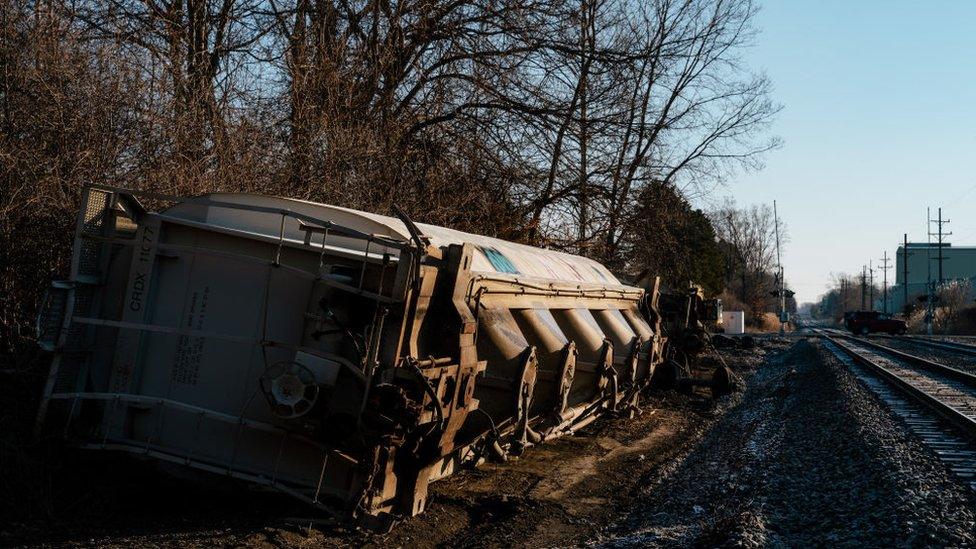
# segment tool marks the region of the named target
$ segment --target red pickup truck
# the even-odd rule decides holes
[[[845,313],[844,318],[844,326],[854,334],[866,335],[870,333],[881,332],[892,334],[904,334],[907,330],[907,326],[906,322],[900,319],[893,318],[890,314],[886,314],[874,311],[855,311]]]

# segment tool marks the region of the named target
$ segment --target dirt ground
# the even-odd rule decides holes
[[[531,449],[519,459],[463,472],[433,485],[428,513],[401,523],[390,535],[376,535],[310,523],[305,508],[277,495],[252,493],[235,484],[218,484],[160,474],[153,465],[111,455],[59,450],[50,478],[52,504],[10,522],[0,521],[0,545],[197,546],[409,546],[413,547],[466,546],[470,547],[519,545],[540,547],[574,545],[593,539],[625,512],[655,470],[663,470],[683,457],[721,416],[740,401],[739,393],[714,401],[703,392],[687,395],[671,391],[652,395],[637,418],[604,418],[581,432]],[[732,368],[747,376],[763,361],[769,349],[778,349],[783,345],[771,344],[753,349],[722,351]]]
[[[49,489],[55,503],[48,510],[0,522],[0,545],[200,547],[353,546],[398,547],[542,547],[586,545],[660,547],[859,545],[864,547],[918,545],[976,546],[973,495],[952,479],[940,462],[918,443],[816,340],[795,336],[788,339],[763,338],[755,348],[722,350],[722,356],[745,380],[745,390],[715,401],[704,393],[687,395],[671,391],[653,394],[637,419],[606,418],[574,435],[529,450],[522,458],[463,472],[434,484],[428,513],[401,523],[391,534],[377,535],[309,522],[305,507],[281,496],[252,493],[237,484],[218,484],[160,474],[153,466],[109,455],[61,452]]]

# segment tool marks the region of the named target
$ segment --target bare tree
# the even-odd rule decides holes
[[[817,311],[820,317],[834,320],[839,322],[843,317],[844,313],[861,309],[861,302],[862,288],[860,276],[856,276],[842,273],[832,275],[832,282],[829,290],[821,296],[816,306]]]
[[[753,166],[762,153],[777,145],[776,139],[753,141],[750,137],[762,131],[778,108],[768,100],[769,81],[760,75],[742,79],[736,51],[751,40],[751,20],[756,10],[750,1],[728,2],[679,3],[676,14],[662,16],[664,25],[671,21],[674,29],[650,40],[651,46],[663,40],[662,53],[665,62],[652,68],[648,75],[646,96],[653,99],[651,124],[646,135],[638,135],[624,179],[629,185],[636,176],[636,167],[650,161],[648,168],[664,181],[675,184],[688,192],[724,177],[727,169],[737,165]],[[664,13],[677,8],[669,3]]]
[[[776,227],[772,209],[767,205],[754,205],[748,208],[740,208],[730,199],[720,208],[712,212],[712,221],[720,238],[726,245],[726,287],[735,290],[740,301],[750,307],[754,316],[767,310],[769,293],[773,288],[775,280]],[[780,240],[786,242],[785,232],[781,222],[780,227]]]
[[[756,167],[762,153],[777,143],[763,136],[776,107],[769,102],[767,80],[744,69],[737,55],[751,41],[756,8],[750,0],[652,0],[638,4],[616,0],[524,0],[432,2],[425,0],[7,0],[3,22],[4,187],[0,193],[7,243],[17,231],[42,230],[40,211],[72,210],[78,186],[93,180],[190,194],[219,189],[271,192],[384,212],[395,202],[425,221],[578,251],[627,270],[627,254],[643,239],[657,238],[648,224],[648,189],[661,184],[686,198],[698,194],[739,167]],[[61,260],[46,257],[36,268],[44,272]]]
[[[449,0],[1,0],[0,5],[0,265],[0,360],[15,362],[26,386],[0,392],[0,398],[38,395],[44,367],[32,368],[31,326],[47,280],[65,270],[80,186],[94,182],[188,194],[227,190],[281,194],[385,213],[394,202],[419,220],[588,254],[627,276],[652,268],[677,286],[692,278],[719,290],[713,267],[725,256],[742,262],[742,290],[750,295],[769,279],[768,216],[761,211],[738,211],[712,220],[723,239],[715,243],[709,222],[689,201],[741,168],[753,168],[776,142],[765,134],[776,107],[769,100],[769,81],[747,70],[737,55],[751,42],[756,8],[751,0]],[[30,485],[3,506],[10,513],[44,490]],[[2,439],[0,451],[17,447]]]
[[[725,2],[660,0],[637,6],[598,2],[586,3],[589,22],[578,31],[579,46],[574,48],[568,39],[554,49],[561,56],[550,63],[565,74],[563,117],[553,129],[554,136],[545,184],[531,204],[533,227],[571,248],[598,235],[602,243],[586,252],[612,263],[619,252],[620,232],[635,211],[635,196],[654,180],[676,185],[687,193],[700,192],[738,166],[756,167],[763,153],[779,143],[773,139],[758,139],[778,108],[768,100],[769,82],[764,76],[743,76],[736,52],[751,41],[754,6],[748,1]],[[566,201],[571,203],[578,214],[569,217]],[[575,126],[579,132],[566,131]]]
[[[742,78],[736,52],[751,40],[752,3],[742,0],[732,2],[659,0],[640,6],[606,0],[554,3],[514,0],[488,6],[466,0],[439,6],[418,2],[336,4],[300,0],[272,4],[284,53],[280,57],[288,89],[291,179],[313,197],[381,210],[392,200],[434,190],[427,175],[447,164],[465,165],[452,148],[462,142],[467,155],[478,149],[483,182],[508,183],[512,205],[523,210],[527,239],[577,250],[611,261],[617,253],[621,230],[635,210],[635,195],[651,180],[671,182],[693,193],[739,165],[752,166],[776,141],[758,139],[776,109],[768,100],[768,82],[761,77]],[[302,186],[310,178],[319,182],[318,188]],[[517,180],[501,176],[515,171]]]
[[[55,2],[58,8],[80,33],[80,39],[104,47],[114,47],[120,50],[116,69],[139,73],[145,86],[142,96],[133,105],[135,116],[145,117],[145,123],[155,125],[156,137],[140,154],[142,161],[149,155],[157,162],[161,158],[178,173],[166,174],[180,180],[195,180],[198,187],[202,188],[202,178],[213,175],[213,169],[220,160],[230,138],[228,124],[234,123],[231,111],[250,98],[244,93],[248,84],[240,80],[249,59],[267,32],[267,26],[262,19],[263,3],[259,0],[80,0],[76,2]]]

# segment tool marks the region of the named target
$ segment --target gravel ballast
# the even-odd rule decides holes
[[[727,414],[680,465],[662,473],[663,480],[650,483],[629,515],[597,541],[608,546],[785,546],[836,545],[874,547],[933,545],[963,546],[976,544],[973,494],[953,479],[943,465],[868,391],[833,356],[812,339],[798,341],[789,351],[772,357],[750,380],[750,386],[738,406]]]

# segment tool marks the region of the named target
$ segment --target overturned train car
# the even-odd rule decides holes
[[[666,356],[655,289],[622,285],[603,265],[585,258],[390,217],[297,200],[244,194],[217,194],[188,198],[165,197],[106,187],[86,188],[78,218],[70,279],[54,283],[38,321],[39,341],[55,355],[38,419],[39,431],[62,434],[81,447],[125,451],[237,478],[283,491],[326,511],[378,529],[425,510],[428,485],[467,464],[519,454],[527,447],[572,432],[606,413],[628,414],[637,410],[639,395]]]

